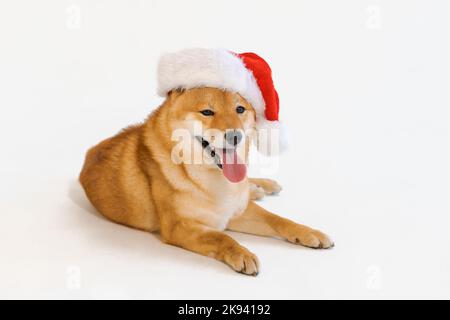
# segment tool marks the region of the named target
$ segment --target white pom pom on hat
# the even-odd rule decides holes
[[[279,98],[272,79],[272,72],[268,63],[255,53],[236,53],[223,49],[210,49],[196,48],[182,50],[177,52],[164,54],[159,61],[158,72],[158,95],[165,97],[171,91],[175,89],[190,89],[202,87],[211,87],[239,93],[252,105],[256,112],[256,126],[258,131],[257,150],[266,155],[275,155],[287,148],[287,135],[279,120]]]

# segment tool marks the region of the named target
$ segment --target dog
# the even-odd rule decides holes
[[[114,222],[145,231],[160,233],[162,241],[224,262],[236,271],[248,275],[257,275],[260,269],[258,257],[223,231],[228,230],[261,236],[280,238],[302,246],[327,249],[334,245],[328,236],[319,231],[276,215],[259,206],[255,201],[264,196],[280,192],[281,188],[274,180],[246,178],[246,163],[230,163],[228,156],[234,159],[247,159],[251,137],[246,133],[255,127],[255,108],[238,93],[210,87],[171,91],[162,105],[153,112],[144,123],[126,128],[117,135],[102,142],[88,151],[79,179],[90,201],[101,214]],[[212,160],[204,163],[177,163],[173,158],[173,151],[177,144],[171,134],[178,129],[193,133],[193,123],[200,123],[204,132],[213,129],[225,138],[221,142],[217,142],[207,135],[199,134],[190,138],[190,142],[198,148],[192,153],[200,153],[203,158]]]

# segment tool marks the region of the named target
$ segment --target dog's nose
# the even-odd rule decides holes
[[[228,130],[225,134],[225,139],[229,145],[236,146],[242,141],[243,136],[240,130]]]

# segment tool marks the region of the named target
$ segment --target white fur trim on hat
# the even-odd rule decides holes
[[[269,121],[265,118],[257,121],[256,130],[257,128],[257,137],[256,142],[258,151],[267,156],[275,156],[281,153],[286,150],[289,144],[289,134],[287,129],[285,125],[279,121]]]
[[[268,121],[265,116],[265,104],[263,96],[252,72],[248,69],[240,58],[228,50],[222,49],[211,49],[196,48],[182,50],[177,52],[164,54],[160,59],[158,69],[158,94],[164,98],[169,92],[175,89],[190,89],[202,87],[211,87],[239,93],[252,105],[256,112],[257,129],[280,129],[278,121]],[[286,144],[283,138],[283,134],[280,132],[280,152]],[[258,148],[265,154],[273,154],[269,147],[265,152],[262,148]],[[264,145],[269,146],[265,142],[259,145]]]
[[[187,49],[173,53],[169,53],[162,56],[159,63],[158,72],[158,95],[165,97],[172,89],[189,89],[201,87],[211,87],[239,93],[254,107],[258,114],[264,114],[265,105],[263,97],[254,77],[252,73],[245,66],[242,60],[232,53],[224,49],[207,49],[198,48],[194,49]]]

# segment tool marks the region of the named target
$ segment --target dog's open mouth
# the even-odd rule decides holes
[[[202,137],[196,136],[197,141],[201,144],[203,148],[211,158],[213,158],[216,165],[222,170],[224,175],[230,182],[235,183],[241,182],[246,176],[247,169],[246,165],[242,161],[237,154],[236,148],[232,149],[220,149],[220,152],[216,151],[216,150],[207,140]]]

